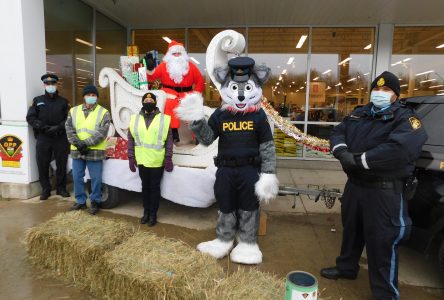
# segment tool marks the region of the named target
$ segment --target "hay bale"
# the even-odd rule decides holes
[[[285,291],[285,279],[280,279],[273,275],[259,271],[256,269],[251,268],[247,270],[244,268],[238,268],[238,270],[218,283],[207,296],[207,299],[216,299],[233,300],[250,299],[261,300],[284,299]]]
[[[96,287],[105,294],[105,298],[114,299],[206,299],[206,293],[214,287],[216,283],[224,277],[224,272],[215,259],[209,256],[202,254],[181,241],[157,237],[153,234],[140,231],[110,252],[104,255],[105,263],[95,276],[101,280],[101,285]]]
[[[88,287],[90,283],[92,270],[97,264],[101,264],[103,260],[103,253],[112,249],[132,235],[134,231],[131,224],[88,215],[86,212],[75,211],[73,212],[61,213],[48,221],[28,230],[26,234],[25,240],[29,257],[33,263],[56,272],[68,280],[76,284]]]

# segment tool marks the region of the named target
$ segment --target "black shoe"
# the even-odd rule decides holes
[[[152,227],[156,225],[157,223],[157,216],[151,216],[149,219],[148,223],[148,227]]]
[[[47,200],[50,196],[51,195],[50,190],[43,190],[41,196],[40,195],[40,200]]]
[[[140,219],[140,223],[142,224],[144,224],[148,223],[149,219],[149,215],[142,215],[144,216]]]
[[[66,190],[67,189],[59,189],[61,190],[57,190],[56,194],[61,196],[65,198],[70,197],[69,191],[68,193]]]
[[[328,268],[323,268],[320,273],[322,277],[329,279],[331,279],[336,280],[341,278],[345,279],[349,279],[353,280],[357,278],[357,274],[353,274],[341,273],[337,267],[332,267]]]
[[[93,201],[91,201],[91,207],[89,211],[90,214],[92,215],[96,215],[98,213],[99,209],[99,204],[97,202]]]
[[[71,210],[78,210],[85,209],[87,208],[86,204],[75,203],[70,209]]]
[[[178,129],[176,128],[172,128],[173,142],[175,143],[179,143],[180,141],[179,132],[178,134]]]

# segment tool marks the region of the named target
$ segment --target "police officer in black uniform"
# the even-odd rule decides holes
[[[42,189],[41,200],[45,200],[49,198],[51,190],[51,186],[49,178],[49,168],[51,160],[55,158],[57,170],[56,171],[56,192],[63,197],[68,197],[70,196],[66,189],[66,168],[69,151],[69,144],[66,136],[65,125],[69,110],[69,105],[68,100],[60,96],[57,91],[57,87],[58,77],[54,74],[44,74],[41,78],[45,87],[45,94],[34,98],[32,105],[29,109],[26,117],[27,121],[33,128],[37,140],[36,145],[36,155],[39,172],[39,178]]]
[[[366,246],[370,284],[374,299],[399,299],[399,293],[397,281],[398,263],[398,244],[409,237],[411,226],[411,220],[407,213],[407,207],[403,194],[404,189],[415,168],[415,162],[428,136],[413,109],[398,101],[400,87],[398,78],[390,72],[384,72],[372,82],[371,89],[370,103],[353,111],[344,121],[333,129],[330,139],[332,153],[340,162],[348,177],[342,200],[343,239],[340,256],[336,260],[336,267],[321,269],[321,276],[330,279],[356,279],[359,269],[359,262],[364,246]]]

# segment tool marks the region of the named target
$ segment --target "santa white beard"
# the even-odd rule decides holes
[[[172,51],[170,51],[164,56],[163,61],[167,63],[166,64],[167,70],[169,74],[171,79],[177,84],[179,84],[182,82],[183,78],[189,71],[189,58],[186,52],[181,50],[182,54],[183,55],[176,57],[172,55]]]

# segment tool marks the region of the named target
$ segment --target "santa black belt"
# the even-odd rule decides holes
[[[192,86],[184,87],[176,87],[165,85],[162,86],[165,88],[166,88],[174,90],[177,92],[187,92],[192,91]]]
[[[240,167],[249,165],[254,166],[260,166],[261,162],[261,160],[260,156],[256,156],[256,157],[235,158],[235,157],[228,158],[220,157],[214,157],[214,162],[216,167]]]

